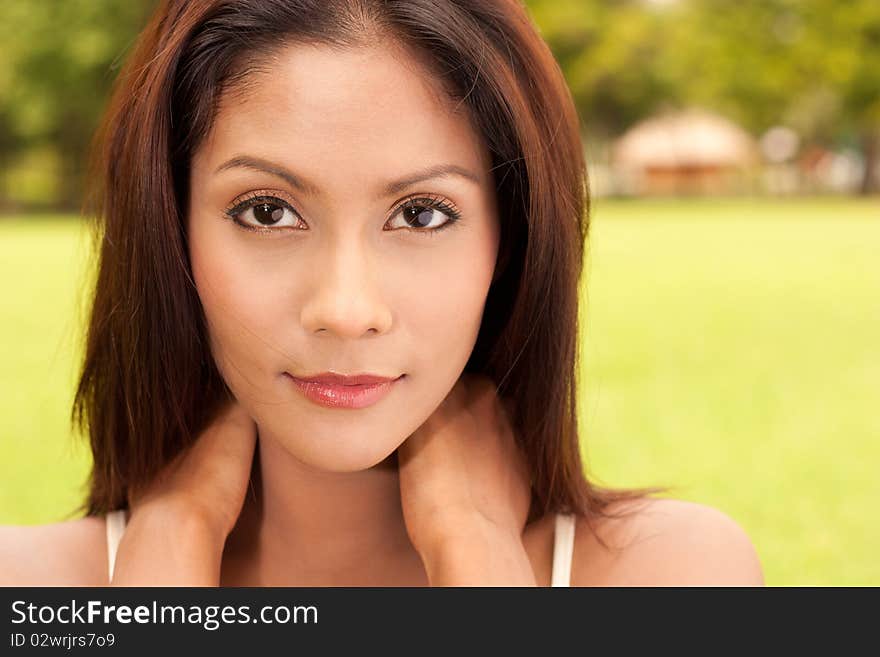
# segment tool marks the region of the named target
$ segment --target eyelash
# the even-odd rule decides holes
[[[407,226],[402,229],[429,236],[433,236],[440,231],[450,227],[461,221],[461,213],[452,203],[440,197],[434,196],[430,195],[413,195],[404,200],[394,210],[390,218],[394,218],[400,212],[409,208],[415,207],[435,209],[440,211],[448,217],[447,221],[438,227],[434,228],[418,228]],[[239,220],[237,216],[261,203],[267,203],[288,209],[295,215],[297,219],[302,220],[300,214],[285,200],[269,193],[255,192],[235,203],[223,213],[240,229],[265,234],[279,232],[284,229],[268,227],[263,228],[250,225]],[[401,230],[399,227],[391,230]]]

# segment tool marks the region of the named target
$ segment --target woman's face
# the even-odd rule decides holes
[[[499,226],[490,157],[462,107],[458,112],[410,58],[391,48],[337,51],[315,46],[296,46],[281,51],[241,97],[233,94],[222,103],[211,134],[193,157],[187,225],[193,275],[208,323],[212,353],[227,384],[258,425],[262,439],[274,439],[303,464],[339,472],[366,469],[385,459],[434,412],[460,376],[475,344],[498,250]],[[309,400],[290,377],[326,373],[369,373],[398,378],[381,400],[363,408],[327,407]]]

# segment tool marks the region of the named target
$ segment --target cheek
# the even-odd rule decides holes
[[[463,231],[447,244],[427,247],[401,243],[376,256],[382,267],[375,279],[377,287],[364,289],[365,298],[387,306],[395,320],[388,334],[349,348],[365,362],[407,372],[411,376],[398,394],[370,409],[356,412],[328,411],[311,406],[277,378],[279,364],[310,354],[316,345],[300,323],[303,309],[334,293],[332,288],[322,287],[321,251],[300,252],[295,266],[288,252],[243,248],[237,235],[201,227],[190,238],[193,275],[207,320],[212,352],[223,378],[237,397],[245,403],[260,426],[262,435],[278,437],[288,449],[304,461],[331,470],[357,470],[383,460],[429,417],[456,383],[471,353],[481,324],[486,295],[493,275],[497,245],[493,231]],[[326,353],[327,362],[306,358],[310,366],[332,365],[333,353]]]
[[[485,299],[492,271],[481,265],[480,260],[462,251],[453,258],[445,260],[443,268],[432,272],[430,283],[409,298],[410,310],[408,314],[409,322],[417,327],[425,337],[424,348],[428,351],[462,356],[461,352],[465,350],[469,353],[480,327]]]
[[[418,270],[422,275],[408,276],[408,290],[401,308],[405,331],[413,340],[413,357],[420,359],[414,364],[423,379],[420,385],[428,385],[436,392],[441,386],[447,391],[451,389],[469,359],[481,326],[486,297],[493,276],[497,247],[492,234],[487,231],[473,239],[473,235],[459,241],[456,248],[439,254],[436,261],[429,257]],[[443,401],[442,396],[434,402]]]
[[[271,297],[272,288],[254,272],[247,259],[210,231],[192,235],[191,257],[193,276],[206,318],[212,354],[223,377],[234,393],[244,398],[257,396],[262,375],[265,345],[269,336],[273,335],[271,309],[279,306]]]
[[[497,230],[488,224],[459,239],[456,247],[443,254],[442,261],[433,264],[431,289],[424,289],[421,298],[422,313],[436,327],[443,327],[443,332],[452,340],[463,344],[475,341],[481,322],[483,309],[490,284],[493,277],[498,245]]]

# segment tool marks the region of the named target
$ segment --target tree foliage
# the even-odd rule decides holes
[[[697,105],[722,112],[756,134],[781,123],[797,130],[805,140],[830,146],[858,146],[870,161],[872,152],[880,156],[880,0],[551,0],[524,0],[527,7],[566,75],[587,133],[610,139],[638,121],[664,109]],[[42,193],[48,203],[75,208],[79,201],[86,149],[118,69],[156,0],[3,0],[0,4],[0,186],[0,205],[18,192],[9,175],[35,154],[42,154],[39,166],[54,178]]]
[[[57,184],[54,202],[69,207],[77,205],[80,197],[85,153],[115,75],[127,50],[133,42],[154,2],[146,0],[3,0],[0,4],[0,101],[0,168],[10,167],[25,152],[45,148],[51,149],[57,160]]]
[[[530,10],[565,70],[586,126],[601,135],[614,135],[638,120],[667,107],[700,106],[720,111],[756,134],[780,124],[796,129],[804,140],[829,146],[860,145],[869,162],[866,183],[870,181],[871,160],[880,152],[880,6],[879,0],[666,0],[526,0]]]

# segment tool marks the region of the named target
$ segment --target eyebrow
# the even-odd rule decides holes
[[[318,196],[322,193],[318,186],[295,174],[280,165],[260,158],[244,155],[238,155],[223,163],[215,170],[215,174],[234,168],[243,168],[263,172],[281,178],[291,186],[309,195]],[[479,185],[481,181],[480,177],[470,170],[455,164],[438,164],[414,172],[402,178],[387,183],[380,193],[379,198],[397,194],[411,186],[424,181],[444,177],[455,176],[463,178]]]

